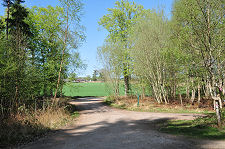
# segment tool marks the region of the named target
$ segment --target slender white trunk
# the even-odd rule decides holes
[[[200,104],[201,96],[201,91],[200,93],[201,87],[199,82],[198,84],[198,104]]]
[[[65,35],[64,44],[62,52],[62,57],[60,65],[60,69],[58,74],[58,78],[57,82],[56,89],[53,101],[53,104],[56,100],[57,92],[58,90],[61,78],[61,74],[64,61],[64,55],[67,44],[67,40],[69,25],[69,19],[68,21],[69,13],[68,15],[69,11],[68,0],[67,1],[67,14],[66,18],[67,16],[66,21],[66,26]]]
[[[180,93],[179,96],[179,97],[181,105],[183,105],[182,97]]]
[[[193,105],[193,103],[195,99],[195,88],[192,89],[192,91],[191,102]]]

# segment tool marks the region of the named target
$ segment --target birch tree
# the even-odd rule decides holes
[[[144,17],[140,19],[140,20],[133,29],[134,29],[133,35],[130,39],[130,42],[133,42],[133,47],[131,52],[134,63],[135,73],[140,76],[145,78],[148,83],[152,88],[154,96],[158,103],[162,103],[163,102],[168,103],[168,99],[166,91],[166,63],[164,54],[168,48],[168,44],[167,42],[169,33],[167,25],[167,21],[165,17],[164,17],[162,13],[157,14],[156,12],[152,11],[147,11]]]
[[[204,73],[204,80],[210,84],[206,86],[209,91],[212,97],[213,95],[213,90],[215,90],[214,86],[218,83],[222,84],[224,76],[224,52],[225,54],[224,47],[224,34],[225,36],[224,27],[225,29],[224,22],[224,0],[216,0],[212,1],[206,0],[203,1],[199,0],[190,0],[186,1],[184,0],[180,0],[175,2],[173,14],[178,23],[181,27],[179,31],[181,35],[181,39],[182,45],[185,45],[184,48],[189,55],[191,55],[192,59],[193,69],[200,68],[205,68],[203,69],[198,69],[198,73]]]
[[[64,9],[65,17],[65,24],[63,41],[63,46],[62,50],[61,57],[60,67],[58,71],[58,76],[55,93],[54,98],[54,102],[56,99],[57,93],[59,89],[60,81],[62,81],[62,72],[64,65],[64,58],[65,50],[71,48],[77,48],[79,42],[84,40],[83,28],[84,27],[80,25],[80,21],[82,12],[83,4],[80,0],[60,0],[61,3]],[[70,26],[73,25],[72,27]],[[73,37],[75,38],[70,38]],[[76,30],[73,30],[74,29]]]

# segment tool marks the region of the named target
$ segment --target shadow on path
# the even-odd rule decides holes
[[[195,141],[181,136],[177,136],[161,133],[157,131],[158,125],[163,125],[165,124],[174,117],[155,117],[154,114],[151,118],[151,113],[145,116],[145,113],[130,112],[130,111],[126,113],[126,111],[112,109],[102,104],[103,99],[81,98],[76,100],[71,102],[71,103],[76,105],[81,114],[80,118],[77,125],[66,129],[61,130],[57,133],[47,138],[42,139],[38,141],[23,148],[30,149],[188,149],[211,148],[223,148],[223,142],[207,141],[201,140]]]

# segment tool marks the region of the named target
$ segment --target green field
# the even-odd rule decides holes
[[[73,83],[69,82],[71,83],[66,83],[63,88],[63,94],[66,96],[74,97],[75,96],[108,96],[113,94],[112,83],[111,85],[109,84],[106,85],[106,83],[92,83],[94,82],[88,83]],[[136,95],[137,93],[139,94],[142,92],[137,90],[134,85],[131,84],[130,86],[131,88],[131,94]],[[122,82],[121,82],[119,87],[120,95],[124,95],[124,86]],[[146,95],[148,95],[150,94],[146,92]],[[111,87],[111,88],[109,87],[110,85]]]
[[[63,92],[65,96],[71,96],[69,97],[80,96],[107,96],[109,95],[109,91],[108,93],[105,83],[67,83],[63,88]]]

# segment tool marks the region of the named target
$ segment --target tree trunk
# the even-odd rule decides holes
[[[116,92],[117,96],[119,96],[119,82],[117,83]]]
[[[15,98],[14,103],[15,101],[16,107],[15,107],[17,110],[18,106],[18,100],[17,102],[18,98],[18,94],[19,90],[18,89],[18,81],[16,80],[15,93]],[[13,105],[14,105],[14,104],[13,103]]]
[[[129,76],[127,75],[125,75],[124,78],[125,92],[125,96],[128,96],[129,92]]]
[[[161,93],[165,103],[168,104],[166,93],[165,88],[163,84],[161,84]]]
[[[161,103],[161,102],[158,95],[157,88],[154,84],[153,86],[152,86],[155,97],[157,102],[160,103]]]
[[[208,86],[209,88],[209,92],[211,97],[213,97],[213,90],[212,83],[207,84],[210,86]]]
[[[191,102],[193,105],[195,98],[195,88],[192,89],[192,91]]]
[[[68,21],[70,20],[68,20],[69,14],[68,15],[69,11],[68,0],[67,3],[67,15],[66,18],[67,16],[66,21],[67,21],[66,24],[65,37],[64,44],[62,52],[62,57],[60,65],[60,69],[58,74],[58,78],[57,82],[56,89],[53,101],[53,104],[56,100],[57,93],[60,83],[61,75],[64,59],[64,55],[66,47],[67,42],[67,38],[69,26],[68,22],[69,23]]]
[[[141,98],[144,99],[145,97],[145,88],[146,87],[142,86],[142,93]]]
[[[63,83],[62,83],[60,91],[60,97],[64,96],[63,95]]]
[[[219,104],[219,100],[214,100],[214,106],[215,104],[214,108],[215,107],[217,119],[218,127],[221,127],[221,116]]]
[[[201,87],[199,83],[198,84],[198,104],[200,104],[201,96]]]
[[[205,97],[208,98],[210,97],[210,87],[209,89],[210,85],[208,80],[206,80],[205,83],[206,84],[205,87]]]
[[[176,98],[176,85],[174,81],[173,90],[173,98]]]
[[[179,94],[179,98],[182,106],[183,106],[183,103],[181,94]]]

